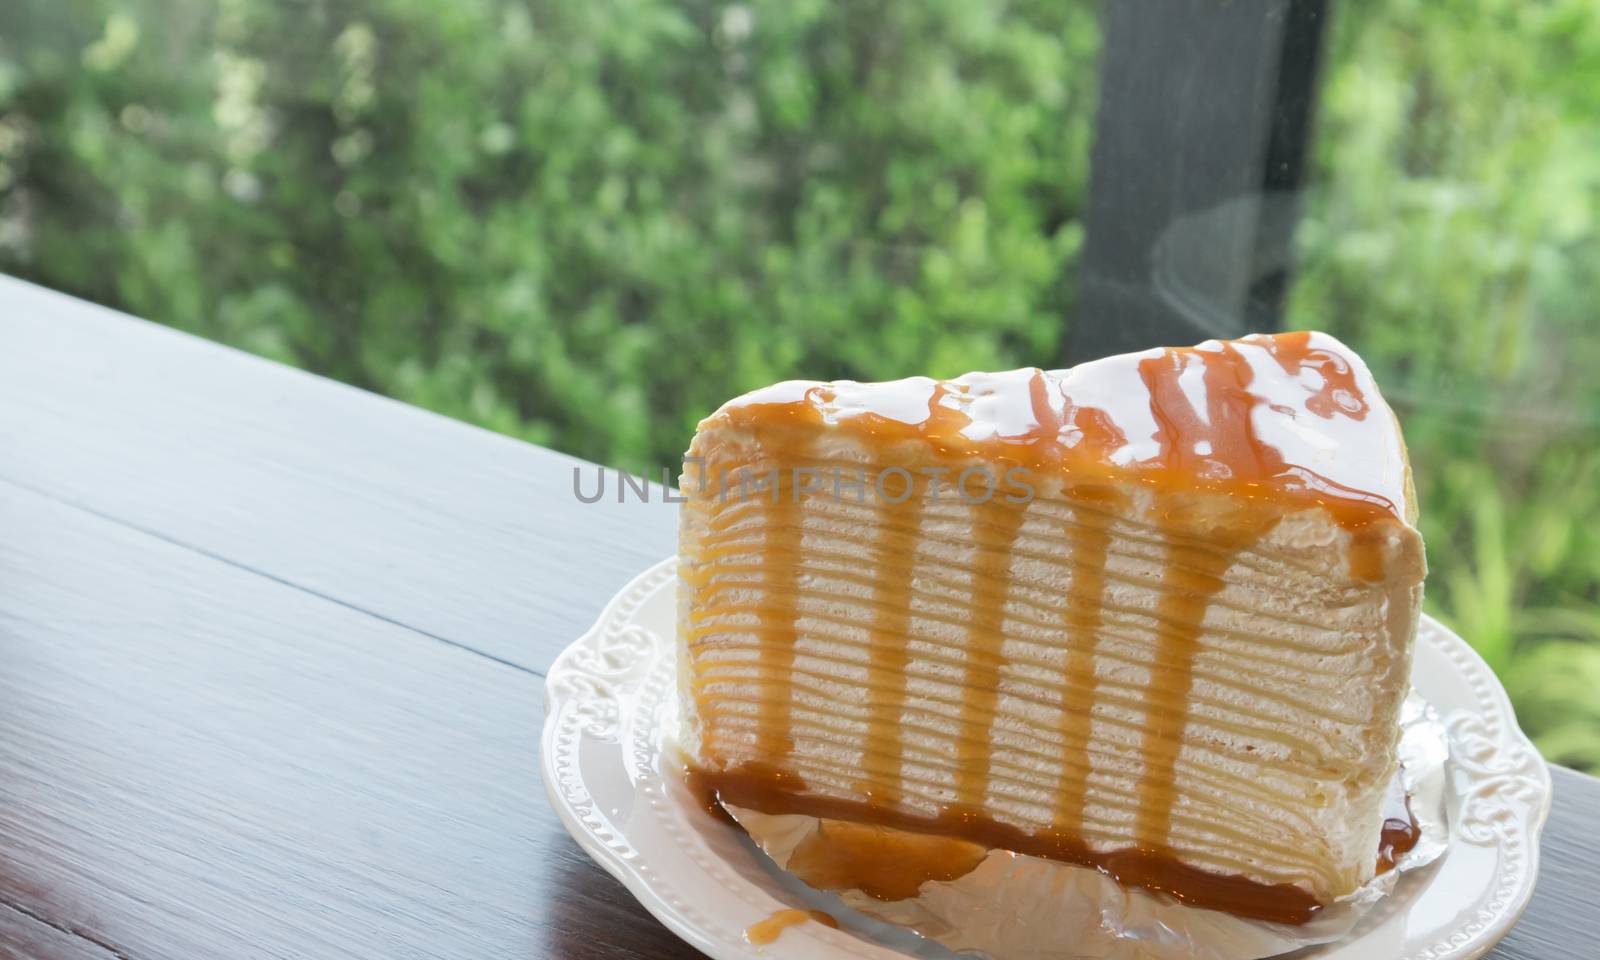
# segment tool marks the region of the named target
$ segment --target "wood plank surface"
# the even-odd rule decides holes
[[[538,671],[591,623],[604,601],[638,572],[675,551],[677,508],[654,489],[651,503],[616,503],[614,482],[602,502],[583,504],[573,495],[573,468],[585,468],[585,492],[594,489],[592,465],[0,276],[0,478],[441,638]]]
[[[675,509],[661,504],[582,505],[570,494],[572,460],[0,278],[0,956],[45,960],[275,958],[695,957],[565,836],[536,773],[543,670],[621,584],[672,549]],[[1526,918],[1491,956],[1508,960],[1596,957],[1600,782],[1561,769],[1539,888]]]
[[[1543,960],[1547,958],[1600,959],[1600,912],[1594,908],[1595,897],[1600,891],[1600,780],[1559,767],[1553,767],[1554,803],[1541,846],[1541,869],[1532,901],[1523,918],[1489,956],[1492,960]]]
[[[124,957],[524,957],[580,955],[604,933],[643,957],[667,954],[678,946],[569,840],[549,808],[536,770],[543,686],[539,678],[6,484],[0,484],[0,661],[0,899],[35,917],[50,918]],[[71,957],[40,940],[34,951]]]
[[[11,906],[0,903],[0,960],[33,960],[37,958],[54,958],[58,960],[115,960],[115,954],[75,934],[52,926]]]

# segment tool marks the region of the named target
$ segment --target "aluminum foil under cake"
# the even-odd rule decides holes
[[[1300,926],[1257,921],[1182,904],[1139,888],[1126,888],[1095,869],[992,849],[975,869],[954,880],[925,882],[916,897],[886,902],[854,890],[836,891],[846,906],[912,930],[954,951],[968,951],[999,960],[1255,960],[1343,938],[1394,889],[1400,875],[1435,860],[1449,845],[1444,803],[1447,738],[1433,710],[1413,691],[1402,710],[1401,779],[1421,834],[1416,844],[1387,871],[1352,894],[1321,909],[1313,920]],[[797,846],[819,828],[818,818],[795,815],[772,815],[728,805],[729,812],[779,868],[785,867]]]

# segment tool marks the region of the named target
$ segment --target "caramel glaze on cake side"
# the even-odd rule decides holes
[[[796,813],[936,836],[1099,868],[1119,880],[1237,915],[1297,924],[1308,920],[1321,904],[1305,887],[1219,874],[1184,863],[1167,848],[1175,801],[1175,764],[1189,715],[1196,636],[1233,560],[1289,514],[1321,509],[1347,534],[1350,580],[1379,582],[1396,526],[1409,530],[1415,513],[1402,440],[1387,407],[1369,397],[1370,379],[1338,342],[1321,334],[1296,333],[1149,351],[1054,373],[1026,369],[944,382],[921,378],[878,384],[787,382],[731,402],[702,424],[681,483],[709,532],[687,547],[682,571],[685,644],[713,643],[732,617],[758,637],[756,670],[766,688],[787,684],[795,657],[804,505],[828,489],[784,470],[742,510],[717,515],[715,495],[777,465],[828,462],[818,437],[840,435],[869,450],[882,479],[875,498],[884,518],[862,534],[869,559],[856,578],[870,597],[865,688],[866,730],[851,798],[818,795],[785,763],[795,746],[789,706],[784,699],[762,702],[754,722],[757,760],[730,764],[719,758],[715,730],[702,729],[689,779],[706,798],[770,813]],[[1064,561],[1073,572],[1060,627],[1066,648],[1061,699],[1093,705],[1099,695],[1094,663],[1112,518],[1133,490],[1148,495],[1166,548],[1150,680],[1130,708],[1144,716],[1132,843],[1107,852],[1082,840],[1091,715],[1063,708],[1053,820],[1047,829],[1025,830],[985,815],[991,740],[1013,545],[1035,486],[1055,482],[1072,513]],[[960,624],[966,633],[958,733],[954,738],[954,800],[935,815],[905,808],[895,788],[901,773],[914,541],[928,496],[928,465],[947,467],[946,484],[977,462],[1009,471],[974,512],[971,588]],[[684,683],[689,715],[708,728],[731,706],[704,696],[714,677],[693,676]],[[767,533],[756,556],[718,539],[751,519],[754,510]],[[742,568],[760,580],[757,600],[748,585],[728,586],[706,572]],[[1384,835],[1390,859],[1404,832]],[[906,868],[927,873],[912,855]]]

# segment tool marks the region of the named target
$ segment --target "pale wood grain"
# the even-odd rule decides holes
[[[636,573],[675,550],[677,507],[659,502],[617,504],[614,483],[605,502],[584,505],[572,493],[572,469],[586,468],[585,490],[592,489],[594,466],[0,276],[0,477],[433,635],[538,670],[589,624],[605,600]]]
[[[98,960],[118,960],[114,953],[91,943],[82,937],[66,931],[57,929],[14,907],[0,903],[0,960]]]
[[[540,957],[572,934],[557,891],[574,854],[548,807],[536,771],[542,697],[539,678],[0,483],[0,664],[0,881],[0,899],[80,932],[128,957]]]
[[[1600,780],[1553,766],[1554,804],[1541,847],[1541,867],[1533,899],[1519,923],[1489,956],[1495,960],[1546,960],[1550,958],[1600,958],[1600,909],[1596,909],[1596,897],[1600,892]]]

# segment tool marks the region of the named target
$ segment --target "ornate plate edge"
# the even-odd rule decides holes
[[[1475,960],[1491,951],[1525,913],[1536,885],[1540,863],[1541,841],[1553,799],[1553,783],[1549,769],[1536,747],[1521,729],[1507,693],[1485,660],[1467,642],[1435,618],[1423,614],[1417,639],[1431,643],[1456,666],[1471,688],[1479,709],[1479,714],[1456,713],[1446,718],[1451,750],[1452,776],[1471,783],[1461,801],[1461,818],[1453,827],[1451,843],[1466,842],[1498,846],[1502,856],[1525,856],[1526,866],[1521,870],[1502,868],[1501,881],[1475,919],[1451,936],[1408,955],[1402,960]],[[1527,813],[1518,812],[1511,800],[1537,800]]]

